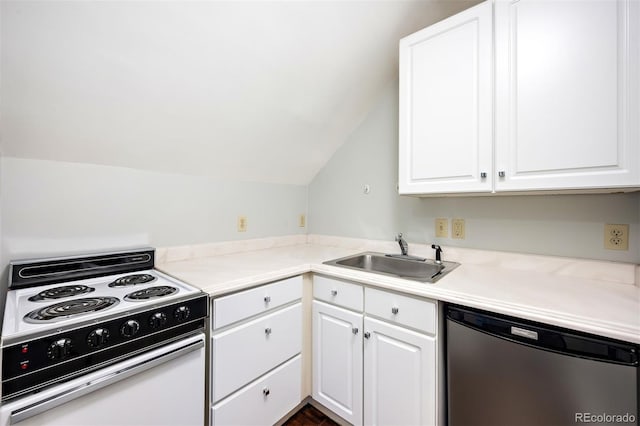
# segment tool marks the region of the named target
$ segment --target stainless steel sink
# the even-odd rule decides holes
[[[440,264],[436,264],[434,261],[417,258],[406,257],[399,255],[387,255],[383,253],[370,252],[366,252],[325,262],[324,264],[358,270],[413,280],[423,282],[434,283],[448,273],[457,267],[459,263],[444,261]]]

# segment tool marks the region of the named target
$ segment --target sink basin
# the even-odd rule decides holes
[[[324,264],[358,270],[413,280],[423,282],[434,283],[459,265],[459,263],[443,261],[442,264],[437,264],[433,261],[416,258],[409,256],[394,255],[390,256],[383,253],[367,252],[324,262]]]

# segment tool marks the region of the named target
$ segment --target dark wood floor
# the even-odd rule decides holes
[[[314,407],[308,404],[303,407],[286,422],[282,426],[309,426],[313,425],[320,426],[337,426],[339,425]]]

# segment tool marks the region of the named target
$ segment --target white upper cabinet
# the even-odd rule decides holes
[[[543,191],[617,190],[640,187],[640,3],[636,0],[498,0],[483,3],[403,39],[400,44],[400,193],[407,194]]]
[[[406,194],[491,191],[492,151],[492,99],[491,88],[492,6],[490,2],[485,2],[400,40],[400,121],[399,192]]]
[[[495,5],[496,111],[496,171],[504,171],[504,177],[498,177],[495,187],[496,191],[598,188],[611,188],[640,185],[640,175],[638,88],[639,72],[638,63],[640,38],[638,8],[640,4],[637,0],[546,0],[521,0],[517,1],[497,1]]]

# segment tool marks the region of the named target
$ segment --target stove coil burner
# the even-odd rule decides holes
[[[174,287],[168,286],[156,286],[136,291],[125,296],[125,300],[134,301],[140,301],[152,299],[170,295],[178,291],[178,289]]]
[[[67,286],[63,286],[57,287],[42,291],[36,295],[32,296],[27,300],[31,301],[42,301],[59,299],[78,295],[88,293],[95,291],[95,288],[82,285],[69,285]]]
[[[114,297],[95,297],[93,298],[83,298],[66,301],[51,305],[31,312],[25,315],[25,321],[31,323],[37,323],[45,321],[59,321],[77,315],[100,311],[111,307],[119,303],[119,299]]]
[[[135,274],[121,277],[117,279],[108,285],[110,287],[122,287],[131,286],[149,283],[154,281],[157,279],[155,276],[148,274]]]

